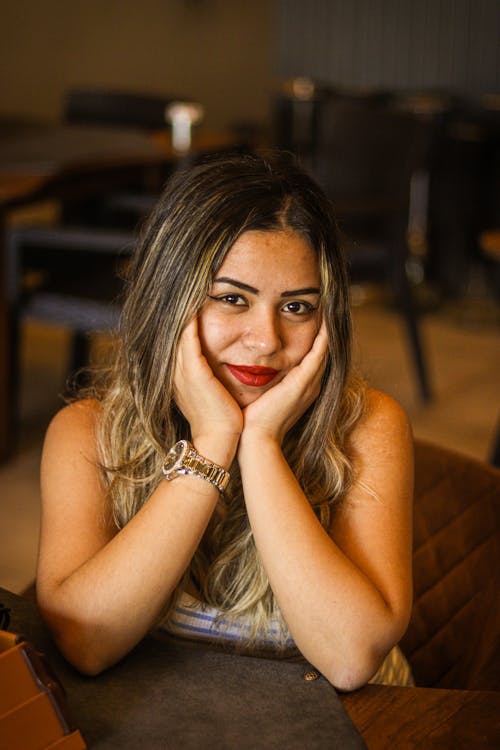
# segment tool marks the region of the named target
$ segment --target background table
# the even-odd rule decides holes
[[[81,199],[138,184],[160,186],[168,169],[202,153],[231,149],[238,146],[234,136],[224,133],[213,133],[198,129],[194,133],[190,152],[183,154],[175,153],[168,130],[149,135],[138,131],[107,127],[0,122],[0,461],[5,460],[13,449],[15,426],[12,395],[11,373],[9,367],[9,307],[6,293],[5,270],[4,234],[7,217],[12,210],[47,200]]]

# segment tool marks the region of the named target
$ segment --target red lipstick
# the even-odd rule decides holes
[[[272,368],[246,365],[239,366],[231,364],[227,364],[228,369],[237,380],[246,385],[257,387],[265,386],[275,378],[279,371]]]

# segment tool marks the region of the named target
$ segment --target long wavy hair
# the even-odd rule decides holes
[[[363,411],[363,384],[351,375],[351,325],[346,270],[331,205],[317,184],[287,156],[274,153],[268,156],[238,155],[216,158],[172,176],[142,233],[129,273],[119,331],[117,356],[100,399],[102,403],[99,437],[101,468],[114,518],[121,529],[146,501],[161,480],[165,453],[178,439],[190,437],[189,425],[174,402],[173,375],[180,332],[202,307],[215,274],[238,237],[248,231],[294,230],[307,240],[317,254],[321,283],[321,306],[328,332],[328,356],[319,396],[285,437],[283,452],[323,527],[330,528],[332,510],[353,481],[353,468],[346,450],[346,437]],[[251,626],[248,643],[255,643],[264,631],[269,632],[271,622],[278,622],[276,640],[278,647],[286,642],[287,632],[257,551],[246,512],[237,462],[231,468],[231,481],[222,501],[222,512],[215,514],[196,553],[169,604],[173,606],[188,577],[199,584],[201,599],[223,612],[225,622],[244,616]]]

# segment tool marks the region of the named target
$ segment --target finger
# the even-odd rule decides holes
[[[326,364],[326,360],[328,345],[328,336],[325,322],[323,321],[310,349],[301,361],[294,369],[298,373],[304,372],[306,379],[310,378],[312,372],[315,376],[320,370],[320,378]]]
[[[174,398],[180,406],[181,394],[189,380],[189,370],[195,361],[196,355],[197,323],[196,319],[192,319],[186,326],[180,335],[177,347],[176,358],[174,372]]]
[[[311,380],[313,384],[320,382],[326,366],[328,351],[328,335],[326,326],[324,319],[316,336],[310,351],[303,361],[307,372],[315,372]]]
[[[190,354],[199,354],[201,350],[198,335],[198,322],[196,317],[195,317],[189,321],[189,322],[183,330],[179,339],[178,348],[178,357],[184,358],[183,357]]]
[[[198,322],[196,316],[187,324],[180,336],[177,350],[175,376],[181,373],[185,375],[190,372],[199,365],[203,357],[201,348],[201,344],[198,335]]]
[[[198,348],[200,344],[198,333],[198,319],[195,315],[188,323],[185,328],[182,335],[184,336],[186,341],[194,345]]]
[[[312,345],[311,351],[320,354],[326,353],[328,345],[328,334],[325,320],[323,318],[321,325]]]

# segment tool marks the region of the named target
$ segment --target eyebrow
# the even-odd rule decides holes
[[[283,297],[287,297],[307,295],[316,295],[320,294],[320,289],[315,287],[308,287],[304,288],[295,290],[285,291],[282,294]]]
[[[259,290],[256,288],[234,279],[227,277],[222,277],[214,279],[213,283],[223,283],[228,284],[257,295],[259,294]],[[307,295],[320,294],[320,289],[317,287],[306,287],[295,290],[287,290],[283,292],[281,296],[286,297],[290,297],[302,295]]]

